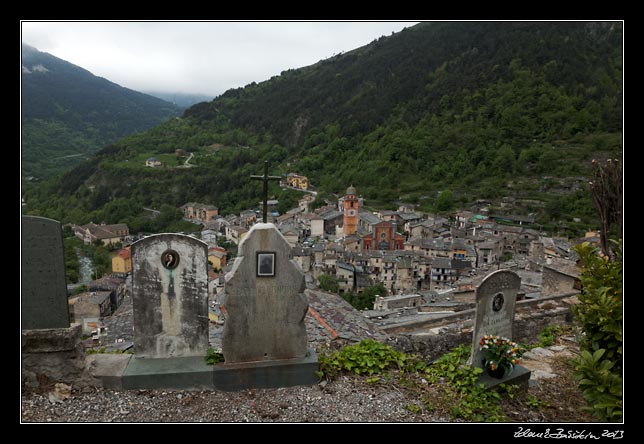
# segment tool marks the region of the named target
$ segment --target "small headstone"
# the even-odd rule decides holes
[[[471,359],[472,366],[484,367],[481,362],[484,356],[480,349],[479,342],[484,335],[494,335],[506,337],[512,340],[513,334],[513,324],[515,311],[516,297],[520,287],[521,279],[516,273],[506,270],[500,270],[492,273],[483,280],[476,291],[476,310]]]
[[[304,275],[295,261],[291,259],[291,247],[283,236],[272,223],[258,223],[252,227],[239,246],[239,255],[235,260],[232,271],[226,275],[224,307],[227,313],[222,340],[223,355],[226,364],[304,358],[307,354],[307,337],[304,319],[309,306],[305,294],[305,282]]]
[[[22,216],[21,257],[21,311],[22,329],[68,328],[70,326],[65,269],[65,263],[62,230],[60,222],[42,217],[30,216]]]
[[[162,358],[196,356],[205,356],[208,348],[207,263],[207,244],[190,236],[175,234],[160,234],[147,237],[132,244],[132,272],[133,292],[132,297],[133,309],[135,354],[137,358]]]

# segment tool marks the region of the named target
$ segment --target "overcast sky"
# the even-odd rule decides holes
[[[418,22],[22,22],[22,42],[82,67],[97,75],[134,90],[182,93],[201,93],[214,97],[231,88],[243,86],[254,81],[261,82],[287,69],[311,65],[322,59],[363,46],[380,37],[413,25]]]

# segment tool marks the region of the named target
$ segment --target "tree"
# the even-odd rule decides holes
[[[318,278],[319,285],[321,289],[328,292],[337,293],[339,292],[339,285],[336,279],[331,276],[326,274],[321,274]]]
[[[373,308],[374,301],[377,296],[383,296],[387,295],[387,291],[383,284],[379,282],[379,284],[368,287],[361,293],[355,294],[357,293],[350,292],[343,294],[342,297],[355,308],[359,310],[369,310]]]
[[[449,211],[452,207],[454,205],[452,191],[450,189],[442,191],[438,197],[437,206],[437,211]]]
[[[612,258],[614,254],[611,249],[608,241],[611,235],[611,229],[614,224],[617,237],[622,239],[622,173],[621,162],[617,159],[608,159],[602,167],[595,159],[592,164],[596,166],[594,175],[594,179],[590,184],[594,204],[601,222],[601,249],[606,256]]]

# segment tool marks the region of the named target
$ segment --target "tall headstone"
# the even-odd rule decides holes
[[[225,363],[230,364],[293,359],[307,357],[307,336],[304,321],[308,306],[305,294],[305,281],[303,273],[291,256],[291,247],[273,223],[258,223],[253,226],[239,245],[239,255],[235,260],[232,271],[226,275],[224,306],[227,314],[224,326],[222,345]]]
[[[33,329],[66,328],[70,326],[65,269],[65,263],[62,230],[60,222],[47,218],[32,216],[22,216],[21,251],[21,329]]]
[[[512,340],[516,298],[517,294],[520,288],[521,278],[514,272],[507,270],[500,270],[492,273],[483,279],[476,291],[476,307],[475,322],[472,346],[471,360],[472,366],[483,367],[481,362],[484,356],[480,349],[479,342],[484,335],[494,335],[506,337]]]
[[[197,356],[205,356],[208,348],[208,333],[207,258],[207,244],[190,236],[175,234],[160,234],[147,237],[132,244],[133,270],[132,268],[134,333],[135,354],[137,358],[163,358]]]

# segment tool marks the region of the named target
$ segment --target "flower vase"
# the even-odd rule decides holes
[[[486,365],[486,361],[482,359],[482,364],[483,366],[486,370],[488,375],[494,378],[498,379],[502,379],[505,374],[505,369],[502,365],[497,367],[493,370],[487,366]]]

